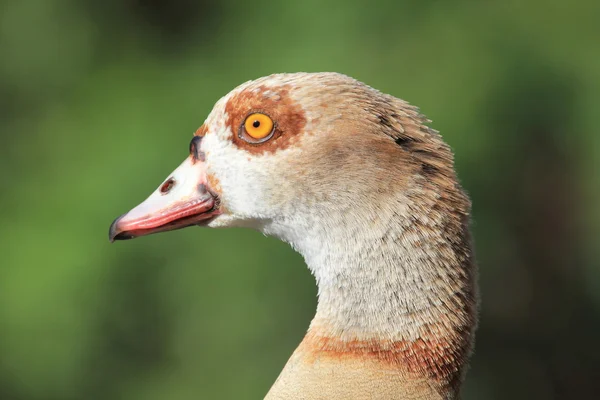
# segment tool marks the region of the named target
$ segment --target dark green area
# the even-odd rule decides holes
[[[483,300],[476,350],[465,388],[465,400],[542,399],[593,399],[600,393],[600,257],[600,131],[600,3],[596,1],[433,1],[329,2],[310,0],[304,2],[155,0],[5,0],[0,3],[1,264],[0,271],[0,400],[130,399],[257,399],[264,395],[307,328],[316,304],[314,283],[301,258],[286,245],[252,231],[190,229],[109,245],[106,233],[111,220],[146,197],[186,155],[191,133],[200,126],[216,101],[239,83],[275,72],[339,71],[419,106],[455,150],[459,175],[474,202],[474,224]]]

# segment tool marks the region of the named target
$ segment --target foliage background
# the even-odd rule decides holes
[[[301,258],[286,245],[251,231],[190,229],[109,245],[106,232],[112,219],[146,197],[186,155],[190,134],[201,124],[217,99],[244,81],[275,72],[339,71],[420,106],[456,151],[458,173],[474,201],[474,230],[480,268],[483,301],[476,350],[465,388],[465,399],[592,399],[600,392],[600,253],[600,136],[597,128],[600,103],[600,2],[592,1],[505,0],[304,2],[156,0],[1,0],[0,5],[0,176],[2,184],[0,207],[0,398],[13,400],[128,399],[257,399],[264,395],[307,328],[316,304],[314,283]]]

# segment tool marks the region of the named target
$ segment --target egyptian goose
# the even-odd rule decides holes
[[[457,399],[473,343],[477,308],[476,270],[469,231],[470,202],[456,180],[452,152],[418,109],[395,97],[387,95],[349,77],[335,73],[298,73],[273,75],[244,83],[219,100],[206,120],[191,139],[190,155],[148,199],[113,222],[108,236],[114,241],[196,225],[210,227],[250,227],[285,241],[302,254],[318,285],[318,307],[307,333],[265,398],[271,399]]]

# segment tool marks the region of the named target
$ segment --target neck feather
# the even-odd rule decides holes
[[[476,304],[475,269],[472,259],[467,216],[431,212],[435,207],[423,203],[422,198],[417,204],[404,199],[404,207],[396,207],[391,215],[379,214],[368,219],[354,218],[355,226],[349,226],[341,220],[311,225],[310,232],[289,239],[302,254],[317,280],[319,300],[316,314],[306,336],[295,355],[308,365],[324,358],[346,363],[358,363],[371,370],[395,370],[398,376],[387,375],[389,379],[407,386],[407,381],[425,382],[444,398],[456,398],[471,348],[476,321]]]

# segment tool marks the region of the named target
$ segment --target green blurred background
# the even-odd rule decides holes
[[[314,281],[302,261],[287,245],[252,231],[188,229],[110,245],[106,235],[111,220],[145,198],[185,158],[192,132],[202,123],[217,99],[242,82],[275,72],[334,71],[345,73],[421,107],[455,150],[459,176],[473,199],[474,232],[479,262],[483,301],[475,354],[465,387],[465,399],[593,399],[600,393],[600,206],[600,21],[599,1],[432,1],[330,2],[311,0],[301,2],[157,0],[0,0],[0,131],[1,139],[0,400],[141,399],[261,399],[305,332],[316,305]]]

